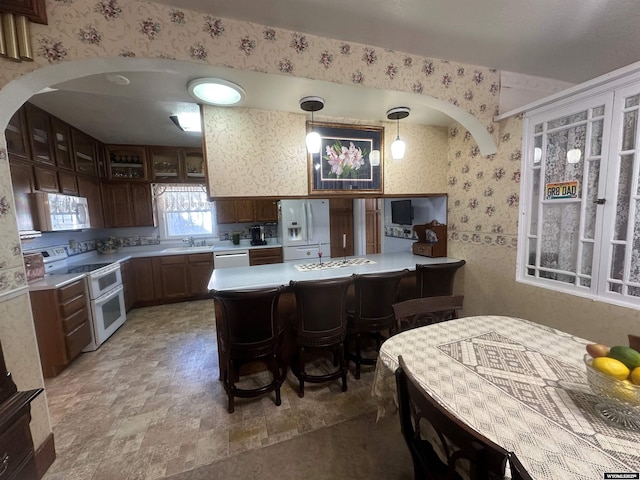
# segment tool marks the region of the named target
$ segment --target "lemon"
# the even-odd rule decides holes
[[[630,375],[629,378],[633,384],[638,385],[640,386],[640,367],[637,367],[632,370]]]
[[[592,360],[592,366],[597,370],[607,375],[615,378],[619,380],[625,380],[629,375],[630,371],[623,363],[618,360],[612,358],[606,357],[599,357]]]

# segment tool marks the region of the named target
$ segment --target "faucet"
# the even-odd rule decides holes
[[[183,239],[183,242],[187,242],[189,243],[189,247],[191,247],[195,246],[195,241],[193,237],[191,235],[191,237]]]

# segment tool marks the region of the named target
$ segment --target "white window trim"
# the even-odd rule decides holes
[[[531,176],[531,168],[534,152],[532,129],[545,116],[560,118],[566,112],[573,113],[594,106],[596,102],[589,101],[598,96],[601,104],[605,103],[605,120],[603,124],[603,140],[601,158],[613,158],[621,141],[621,133],[619,129],[621,116],[618,107],[626,95],[631,93],[640,93],[640,73],[635,69],[629,75],[617,76],[610,82],[605,83],[599,82],[589,89],[577,87],[573,89],[576,93],[570,96],[554,95],[559,98],[553,102],[541,102],[538,108],[526,112],[523,120],[521,180],[518,231],[518,244],[516,264],[516,281],[524,284],[609,304],[640,310],[640,299],[636,302],[632,302],[626,297],[620,297],[606,290],[610,243],[604,241],[606,235],[610,235],[612,226],[615,221],[615,197],[617,193],[617,175],[602,170],[613,168],[614,162],[607,160],[606,165],[601,163],[600,180],[598,187],[598,198],[605,198],[605,190],[608,201],[602,206],[597,218],[594,250],[591,289],[586,289],[556,281],[540,278],[533,278],[525,273],[527,268],[529,247],[528,234],[531,204],[531,191],[533,183]],[[636,132],[636,153],[640,148],[640,124]],[[639,161],[634,163],[634,172],[637,178]],[[601,97],[610,96],[607,102],[602,102]],[[540,181],[543,185],[544,181],[541,175]],[[634,222],[630,216],[630,225]]]
[[[195,184],[152,184],[153,200],[157,209],[158,225],[158,231],[161,241],[176,241],[185,239],[185,235],[169,235],[167,229],[167,223],[165,220],[165,213],[159,204],[158,199],[161,194],[157,192],[163,188],[171,185],[188,186],[200,186],[206,194],[205,185]],[[216,213],[215,202],[211,201],[212,225],[213,232],[210,234],[204,234],[186,235],[187,238],[191,237],[195,239],[211,239],[218,236],[218,231]]]

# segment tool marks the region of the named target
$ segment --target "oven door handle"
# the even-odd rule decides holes
[[[120,265],[119,262],[114,262],[113,264],[106,267],[104,267],[98,272],[91,272],[90,277],[92,280],[95,279],[100,279],[120,269]]]
[[[123,287],[122,285],[118,285],[118,286],[102,295],[94,300],[95,304],[97,305],[101,305],[107,302],[113,298],[117,296],[122,292],[123,292]]]

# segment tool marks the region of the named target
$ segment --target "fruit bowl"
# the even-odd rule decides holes
[[[601,417],[606,421],[611,424],[633,430],[640,431],[640,387],[629,382],[620,380],[596,370],[591,364],[592,358],[587,354],[585,354],[584,361],[586,365],[587,379],[589,385],[593,393],[602,400],[596,406],[596,410]]]

